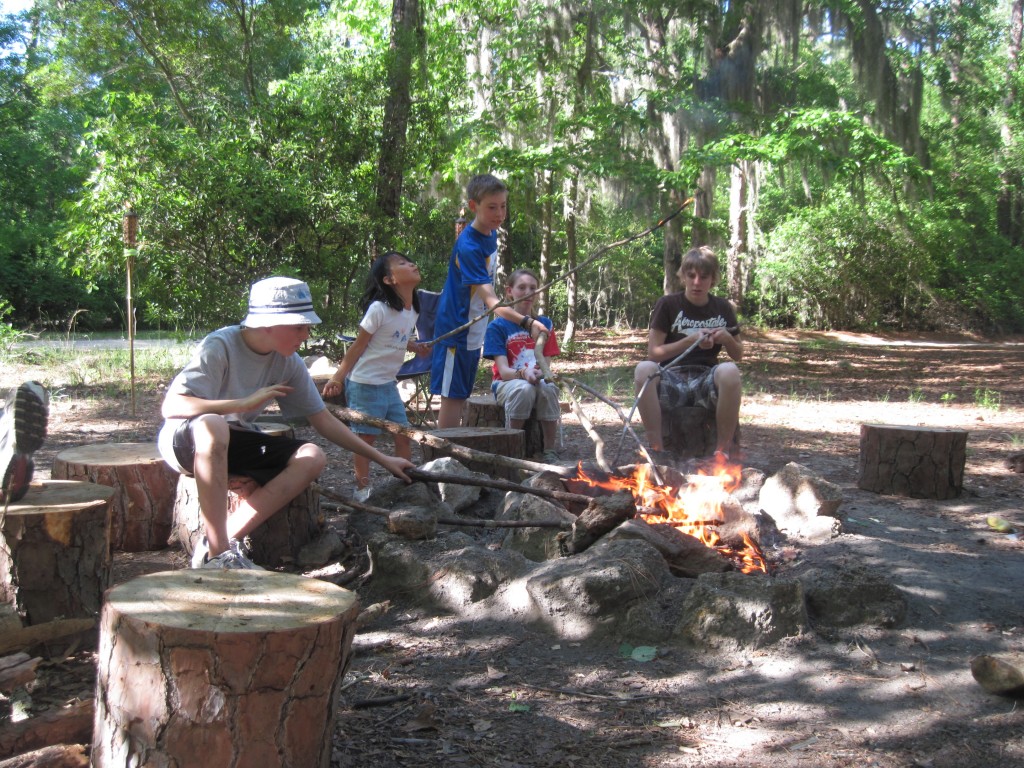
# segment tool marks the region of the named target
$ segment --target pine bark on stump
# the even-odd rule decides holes
[[[524,458],[524,434],[522,430],[499,427],[456,427],[428,431],[428,434],[461,446],[491,454],[520,459]],[[470,470],[506,479],[517,479],[518,470],[489,464],[485,461],[464,462]],[[448,451],[444,449],[422,444],[421,449],[424,462],[450,455]]]
[[[272,568],[294,561],[303,547],[313,541],[323,528],[324,520],[321,514],[319,489],[313,483],[247,536],[253,562]],[[205,531],[200,512],[197,487],[194,478],[182,475],[178,480],[173,514],[175,535],[187,553],[191,556],[200,537]],[[261,486],[249,477],[231,476],[229,480],[228,501],[228,515],[232,514],[249,495]]]
[[[175,487],[178,475],[161,457],[156,443],[100,443],[75,447],[60,451],[54,460],[51,475],[55,479],[85,481],[117,488],[111,504],[111,546],[116,550],[131,552],[158,550],[166,547],[172,524]]]
[[[962,491],[968,432],[960,430],[897,425],[861,424],[858,488],[877,493],[931,499],[948,499],[958,497]]]
[[[323,581],[269,571],[203,569],[155,573],[137,578],[109,590],[103,609],[97,667],[96,715],[91,762],[95,768],[139,766],[273,766],[281,768],[326,768],[330,765],[339,683],[349,662],[359,603],[353,593]]]
[[[92,618],[99,613],[103,592],[110,585],[111,555],[109,544],[109,518],[111,502],[116,490],[108,486],[76,481],[48,480],[33,485],[22,499],[7,506],[0,525],[0,598],[12,603],[27,625],[40,624],[58,618]]]
[[[467,402],[464,426],[469,427],[495,427],[502,428],[506,427],[506,416],[504,406],[498,402],[492,395],[470,397]],[[542,453],[545,448],[541,423],[532,413],[530,418],[525,421],[523,426],[524,438],[524,457],[532,457]]]
[[[83,744],[60,744],[45,747],[35,750],[4,760],[0,761],[0,768],[88,768],[89,759]]]
[[[684,407],[662,412],[663,426],[663,438],[666,449],[681,459],[698,458],[712,455],[717,447],[717,424],[715,412],[702,407]],[[738,444],[739,438],[738,427],[733,442]]]

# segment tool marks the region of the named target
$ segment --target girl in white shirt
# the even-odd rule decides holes
[[[324,386],[324,397],[338,396],[345,387],[349,407],[370,416],[402,424],[408,424],[405,406],[398,392],[396,376],[409,350],[421,356],[430,353],[427,345],[413,341],[419,312],[419,299],[416,289],[421,279],[418,267],[401,253],[391,251],[375,259],[371,267],[361,305],[365,313],[359,325],[359,332],[336,372]],[[358,454],[353,454],[358,500],[365,500],[370,494],[369,461]],[[350,429],[372,447],[381,429],[353,422]],[[411,460],[411,443],[406,435],[394,434],[395,456]]]

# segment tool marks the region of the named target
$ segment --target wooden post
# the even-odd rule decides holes
[[[117,490],[111,502],[111,543],[114,549],[129,552],[158,550],[166,547],[172,524],[175,490],[178,474],[161,458],[156,443],[98,443],[70,448],[57,453],[50,476],[56,479],[85,481],[113,487]]]
[[[467,402],[466,415],[464,422],[464,427],[494,427],[503,428],[507,426],[504,407],[491,395],[469,397]],[[532,457],[542,453],[544,446],[541,422],[532,415],[524,423],[523,427],[524,435],[524,457]]]
[[[325,522],[320,509],[318,487],[313,483],[249,535],[252,560],[261,565],[274,568],[295,559],[302,547],[312,542],[321,531]],[[196,544],[203,532],[203,524],[200,512],[197,486],[194,478],[182,475],[178,480],[174,503],[173,514],[175,536],[190,556]],[[228,516],[260,485],[249,477],[231,476],[229,480],[228,499]]]
[[[491,454],[519,459],[523,459],[524,443],[524,430],[490,427],[457,427],[431,430],[428,434],[461,446]],[[469,469],[505,479],[517,479],[517,470],[482,462],[469,461],[464,462]],[[452,454],[444,449],[422,443],[421,449],[424,462]]]
[[[109,547],[109,511],[115,490],[107,486],[77,481],[48,480],[33,485],[22,499],[8,506],[0,527],[0,598],[12,602],[27,624],[38,624],[58,618],[94,618],[100,610],[102,594],[110,582],[111,554]]]
[[[917,498],[946,499],[958,497],[962,491],[968,433],[962,430],[893,425],[863,424],[861,428],[858,487],[872,492]]]
[[[349,661],[359,604],[354,594],[324,581],[268,571],[212,570],[151,573],[108,590],[103,608],[97,666],[96,714],[91,763],[97,768],[139,766],[273,766],[283,768],[329,768],[339,685]]]

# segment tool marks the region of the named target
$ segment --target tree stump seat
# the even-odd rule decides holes
[[[165,549],[172,525],[175,488],[177,474],[161,457],[156,443],[96,443],[62,450],[54,459],[51,475],[54,479],[85,481],[113,487],[117,490],[111,502],[111,544],[114,550],[132,552]]]
[[[682,459],[698,458],[712,455],[717,448],[717,423],[715,411],[700,407],[674,408],[670,411],[662,410],[663,438],[665,449]],[[738,425],[733,440],[733,445],[739,445],[740,437],[740,429]]]
[[[7,506],[0,525],[0,597],[13,604],[27,625],[39,624],[59,618],[93,618],[99,614],[103,592],[110,584],[111,554],[109,539],[111,506],[116,490],[109,486],[79,481],[47,480],[32,484],[22,499]]]
[[[458,445],[493,454],[515,458],[524,458],[524,430],[499,427],[457,427],[431,430],[428,434]],[[503,479],[517,479],[517,470],[501,467],[493,466],[484,462],[464,462],[469,469]],[[423,444],[421,448],[424,462],[450,455],[449,451]]]
[[[322,531],[325,521],[320,509],[320,495],[316,484],[311,484],[287,504],[247,536],[253,563],[272,568],[293,562],[302,548],[313,541]],[[200,511],[197,486],[193,476],[179,475],[173,507],[174,536],[190,557],[205,530]],[[228,480],[228,513],[229,517],[250,494],[261,486],[250,477],[231,475]]]
[[[359,602],[351,592],[321,580],[268,571],[234,570],[182,570],[144,575],[108,590],[102,612],[97,667],[96,715],[91,756],[95,768],[130,766],[273,766],[281,768],[327,768],[330,764],[340,681],[349,662]]]
[[[504,428],[508,427],[504,406],[497,401],[492,394],[470,397],[467,402],[464,427],[475,427]],[[533,457],[541,453],[545,449],[541,424],[532,413],[530,417],[523,424],[524,440],[523,457]]]
[[[968,432],[963,430],[899,425],[861,424],[858,488],[878,493],[939,500],[958,497],[962,491]]]

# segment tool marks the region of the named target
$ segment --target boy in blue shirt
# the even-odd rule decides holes
[[[451,252],[447,279],[440,296],[435,324],[435,337],[439,337],[494,308],[500,301],[493,288],[493,277],[497,265],[498,229],[506,218],[508,189],[503,182],[490,174],[481,174],[473,177],[467,186],[467,202],[474,219],[460,234]],[[437,426],[444,428],[461,426],[464,406],[472,391],[480,358],[487,322],[482,316],[479,321],[460,333],[436,343],[432,349],[431,392],[442,397]],[[535,338],[546,330],[542,323],[509,307],[494,309],[495,314],[525,329]]]

